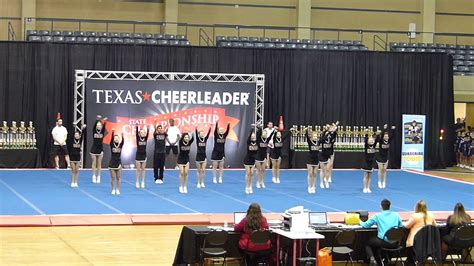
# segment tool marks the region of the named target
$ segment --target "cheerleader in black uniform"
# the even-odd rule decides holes
[[[281,155],[281,151],[283,147],[284,143],[284,142],[289,135],[290,134],[285,134],[284,136],[281,130],[277,129],[273,135],[273,146],[274,146],[271,153],[272,169],[272,174],[273,178],[272,179],[273,183],[280,183],[280,175]]]
[[[334,144],[337,138],[337,127],[339,123],[338,120],[334,125],[333,123],[333,128],[335,125],[334,131],[331,142],[332,142],[332,146],[330,149],[331,154],[329,160],[328,171],[327,175],[328,175],[327,179],[328,183],[331,183],[332,181],[332,176],[334,161],[335,156],[334,149]]]
[[[192,142],[194,141],[194,137],[193,136],[190,140],[190,137],[188,133],[183,133],[183,134],[179,141],[179,154],[177,160],[178,165],[180,174],[180,183],[179,192],[182,193],[187,193],[187,185],[189,166],[189,154],[191,147]]]
[[[122,132],[121,139],[118,134],[114,134],[114,131],[112,131],[112,136],[110,144],[111,152],[111,157],[109,165],[109,168],[111,176],[112,195],[120,195],[121,174],[122,170],[121,158],[121,154],[124,143],[124,137]]]
[[[207,141],[209,137],[211,129],[210,127],[207,132],[206,136],[203,130],[198,131],[196,127],[195,134],[197,137],[196,141],[197,151],[196,157],[197,177],[198,179],[197,184],[197,188],[203,188],[205,187],[204,180],[207,160],[206,155],[206,149]]]
[[[308,132],[307,130],[306,135],[309,151],[309,155],[307,163],[308,175],[308,193],[313,194],[316,192],[316,180],[318,168],[320,163],[319,160],[320,140],[319,142],[318,136],[316,132]]]
[[[146,152],[147,142],[149,134],[149,129],[148,131],[146,126],[145,125],[144,129],[139,130],[137,125],[136,130],[136,144],[137,148],[136,153],[136,188],[145,188],[145,173],[146,161],[147,157]],[[141,185],[139,181],[139,180],[141,176]]]
[[[76,130],[72,139],[72,148],[69,155],[70,156],[71,170],[71,187],[78,187],[78,182],[77,184],[78,177],[78,173],[81,162],[82,154],[82,140],[83,142],[82,132],[86,127],[86,125],[83,125],[81,129],[82,130]]]
[[[388,156],[390,145],[394,135],[395,126],[392,126],[390,132],[386,123],[383,129],[382,135],[382,139],[380,139],[380,135],[377,136],[377,143],[379,143],[379,152],[376,160],[378,167],[378,188],[385,188],[386,184],[387,174],[388,160]]]
[[[258,151],[255,158],[255,166],[257,173],[257,178],[256,187],[259,188],[265,188],[264,180],[265,174],[266,162],[267,150],[269,141],[272,139],[274,132],[269,136],[266,130],[259,130],[258,129],[256,138],[258,149]]]
[[[246,184],[245,193],[248,194],[252,194],[253,192],[253,180],[255,164],[255,158],[258,151],[257,138],[256,134],[254,130],[251,130],[251,131],[247,140],[247,153],[244,159],[244,165],[246,173],[246,178],[245,176]]]
[[[331,158],[334,154],[334,143],[336,139],[337,135],[337,126],[339,122],[337,122],[330,125],[326,125],[325,130],[324,130],[320,139],[321,148],[320,165],[320,176],[321,174],[320,183],[320,188],[329,188],[329,177],[332,170]]]
[[[219,183],[222,183],[225,155],[225,145],[226,139],[230,129],[230,124],[227,125],[227,128],[224,132],[224,129],[218,127],[218,120],[216,123],[214,134],[214,145],[211,157],[212,162],[213,174],[213,183],[217,183],[216,174],[218,167],[219,169]]]
[[[105,128],[107,118],[102,119],[101,115],[98,115],[95,123],[92,129],[93,133],[93,139],[91,148],[90,153],[92,160],[92,183],[100,183],[100,177],[103,155],[103,139],[106,135]]]
[[[368,132],[367,134],[366,132],[365,139],[365,152],[364,154],[365,158],[364,162],[365,161],[364,165],[362,168],[363,172],[364,170],[363,184],[364,188],[363,189],[363,193],[371,193],[370,187],[371,177],[373,170],[375,162],[376,144],[376,140],[373,136],[369,136]]]

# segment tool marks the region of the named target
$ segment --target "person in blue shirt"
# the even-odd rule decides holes
[[[377,225],[377,236],[370,238],[366,245],[366,253],[370,261],[370,265],[377,265],[377,262],[373,254],[383,247],[391,247],[392,245],[384,240],[385,233],[390,229],[394,227],[401,227],[403,226],[401,218],[398,213],[390,211],[390,207],[391,203],[388,199],[382,199],[381,204],[382,212],[378,213],[371,218],[365,222],[361,222],[360,225],[364,228],[369,228],[373,226],[373,225]]]

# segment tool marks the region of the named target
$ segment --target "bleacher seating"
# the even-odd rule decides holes
[[[267,48],[290,49],[305,49],[328,50],[358,51],[365,51],[369,49],[359,41],[343,40],[321,40],[299,39],[275,38],[262,37],[230,36],[216,36],[216,47],[259,48]]]
[[[44,42],[67,43],[94,44],[117,44],[140,45],[154,45],[177,46],[190,46],[190,43],[185,35],[180,35],[141,33],[115,32],[74,31],[61,31],[33,30],[27,30],[27,40],[31,42]]]
[[[397,52],[409,52],[432,53],[448,53],[452,55],[453,59],[453,75],[474,76],[474,45],[457,45],[453,44],[413,43],[395,42],[390,44],[390,51]]]

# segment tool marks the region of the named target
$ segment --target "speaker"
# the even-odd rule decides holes
[[[355,213],[359,214],[359,217],[362,222],[366,222],[368,219],[368,211],[361,210],[357,210],[355,211],[347,211],[347,213]]]

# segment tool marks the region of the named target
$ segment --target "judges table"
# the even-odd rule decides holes
[[[41,161],[41,157],[38,149],[0,149],[0,168],[40,168],[42,164]]]
[[[358,227],[346,228],[333,227],[322,230],[316,230],[314,235],[302,238],[294,237],[294,239],[302,240],[299,245],[300,249],[302,246],[304,252],[303,256],[317,257],[315,251],[321,247],[335,246],[335,237],[338,232],[345,229],[356,230],[356,241],[355,239],[353,258],[355,260],[364,260],[366,256],[364,247],[370,237],[377,235],[376,228],[372,228],[366,229]],[[212,230],[205,226],[184,226],[181,233],[176,251],[173,265],[181,265],[199,263],[200,247],[201,249],[205,236]],[[274,254],[279,253],[281,249],[288,252],[296,249],[295,245],[296,241],[285,235],[286,231],[280,235],[277,230],[272,230],[272,246],[274,249]],[[227,257],[241,257],[242,255],[238,247],[238,243],[240,238],[240,234],[229,230],[229,235],[227,249],[228,252]],[[338,261],[343,261],[347,258],[337,254],[333,254],[333,260]],[[310,253],[308,255],[305,248],[305,245]],[[316,245],[319,241],[319,247]]]
[[[281,229],[272,230],[272,232],[278,235],[277,236],[276,258],[280,258],[280,237],[284,237],[292,240],[293,244],[293,248],[292,249],[293,253],[292,260],[292,266],[296,266],[297,243],[299,240],[299,258],[302,254],[302,246],[303,248],[302,241],[305,240],[315,240],[316,245],[315,254],[318,254],[319,248],[319,240],[324,238],[324,236],[315,232],[294,232],[286,231]],[[277,266],[279,266],[279,260],[277,260]]]

